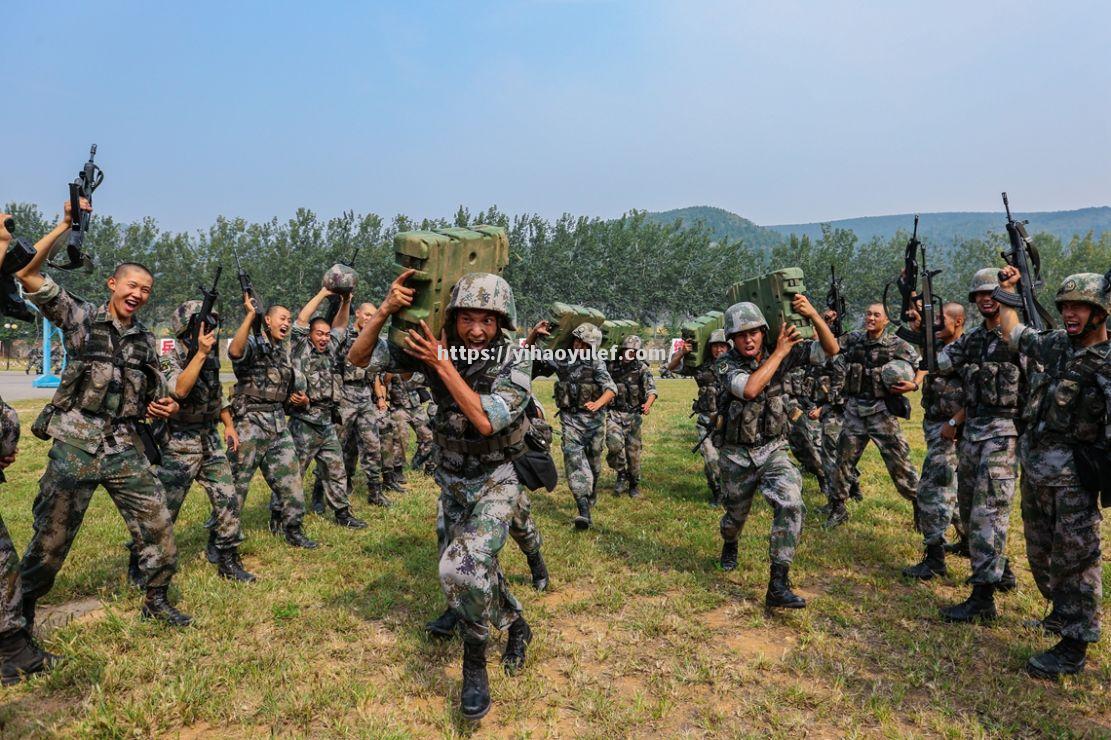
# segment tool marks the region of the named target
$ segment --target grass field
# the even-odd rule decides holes
[[[511,737],[688,735],[863,736],[1111,736],[1111,654],[1106,641],[1094,647],[1085,675],[1056,685],[1031,679],[1021,669],[1028,656],[1052,643],[1021,626],[1045,611],[1027,568],[1016,501],[1009,546],[1020,588],[1000,599],[1001,617],[993,627],[947,626],[937,616],[937,607],[965,598],[968,562],[950,559],[951,577],[923,585],[905,582],[898,570],[921,555],[908,505],[896,496],[872,448],[862,462],[865,499],[842,529],[824,533],[817,513],[808,513],[792,577],[811,605],[801,612],[764,614],[769,507],[758,501],[741,540],[740,568],[727,576],[718,569],[718,512],[708,507],[699,457],[687,453],[696,436],[688,414],[692,381],[661,381],[662,398],[645,422],[644,498],[635,501],[602,491],[593,529],[579,534],[570,527],[572,500],[565,486],[532,497],[553,582],[550,593],[532,591],[524,558],[510,541],[501,562],[535,632],[526,671],[512,680],[496,669],[504,634],[491,647],[492,711],[476,729],[457,716],[461,645],[428,642],[421,624],[442,609],[434,534],[435,490],[430,480],[410,474],[411,489],[390,511],[372,510],[359,497],[355,512],[371,521],[368,529],[353,534],[310,514],[305,529],[323,545],[312,552],[294,551],[265,532],[267,491],[258,477],[246,506],[244,560],[261,581],[245,587],[223,582],[202,556],[207,501],[195,487],[179,520],[180,569],[172,592],[195,618],[194,629],[174,630],[139,621],[140,595],[124,585],[126,531],[106,494],[98,492],[56,587],[39,605],[53,607],[44,643],[68,661],[51,675],[0,692],[0,731],[5,736],[354,736],[498,735]],[[27,431],[38,403],[17,404],[25,427],[21,452],[2,491],[2,512],[20,552],[30,538],[30,509],[47,448]],[[906,424],[918,462],[923,454],[918,419]],[[811,511],[821,504],[812,478],[804,489]],[[540,383],[538,394],[550,406],[551,384]]]

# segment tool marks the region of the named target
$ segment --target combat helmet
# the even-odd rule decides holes
[[[711,333],[707,342],[707,346],[717,343],[728,344],[728,340],[723,329],[717,329]]]
[[[914,381],[916,373],[913,365],[908,361],[901,359],[892,359],[881,367],[880,372],[881,380],[884,386],[889,389],[897,383],[905,381]]]
[[[632,334],[623,339],[619,347],[620,351],[624,352],[631,349],[639,352],[643,346],[643,341],[639,335]]]
[[[175,337],[179,337],[186,331],[193,316],[199,313],[202,307],[202,301],[193,299],[186,301],[177,307],[171,315],[169,321],[169,325],[171,332]]]
[[[516,309],[512,289],[502,277],[489,273],[469,273],[462,276],[452,288],[448,304],[445,310],[449,317],[456,309],[477,309],[490,311],[503,316],[503,328],[512,331],[516,329]]]
[[[999,287],[998,272],[998,268],[989,268],[981,268],[975,272],[971,280],[968,295],[968,300],[973,302],[975,293],[982,292],[992,292]]]
[[[341,295],[349,295],[357,285],[357,272],[351,267],[341,263],[337,263],[328,269],[324,275],[322,283],[324,288],[334,293]]]
[[[768,325],[760,309],[754,304],[750,302],[742,302],[730,306],[725,312],[723,333],[727,338],[744,331],[761,327],[768,329]],[[711,342],[713,342],[713,336],[711,336]]]
[[[584,322],[575,328],[572,332],[573,337],[579,339],[590,346],[591,348],[596,350],[600,345],[602,338],[602,332],[597,326],[589,322]]]
[[[1055,303],[1059,312],[1062,302],[1076,302],[1085,303],[1101,309],[1111,315],[1111,297],[1108,293],[1108,286],[1104,276],[1096,273],[1076,273],[1065,278],[1055,296]]]

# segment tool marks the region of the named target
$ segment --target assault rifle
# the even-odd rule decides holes
[[[944,327],[938,312],[943,303],[933,291],[933,280],[942,270],[929,270],[926,264],[926,249],[917,236],[919,218],[916,214],[912,236],[905,248],[904,267],[896,283],[902,299],[899,319],[894,322],[897,326],[896,335],[909,342],[923,347],[926,369],[930,372],[937,372],[937,333]],[[905,323],[910,321],[910,313],[912,309],[920,315],[922,329],[916,332]],[[884,305],[887,312],[887,291],[885,287]]]
[[[183,338],[184,343],[188,351],[186,361],[191,360],[199,348],[199,338],[202,331],[210,332],[215,331],[218,325],[218,320],[213,311],[218,298],[218,285],[223,267],[218,264],[211,289],[206,289],[204,285],[197,286],[203,298],[200,310],[190,318],[188,328]]]
[[[840,336],[843,332],[843,319],[847,311],[847,304],[844,294],[844,279],[838,279],[835,273],[835,269],[832,264],[830,268],[831,278],[830,286],[826,296],[826,307],[836,313],[836,319],[829,325],[834,336]]]
[[[1040,256],[1027,233],[1025,226],[1028,221],[1015,221],[1010,211],[1007,194],[1005,191],[1002,195],[1007,217],[1006,227],[1010,244],[1010,250],[1001,254],[1004,260],[1019,271],[1020,277],[1018,298],[1006,291],[998,290],[992,295],[995,300],[1006,305],[1024,310],[1026,324],[1039,331],[1054,328],[1055,324],[1051,314],[1037,301],[1036,291],[1044,285],[1041,275],[1041,263]]]
[[[72,222],[66,246],[67,262],[63,263],[51,256],[47,264],[57,269],[70,270],[82,267],[91,272],[93,264],[92,256],[83,250],[83,242],[90,225],[91,213],[80,209],[80,201],[83,197],[91,203],[93,193],[103,181],[104,173],[94,162],[97,146],[92,144],[89,158],[76,178],[69,186],[70,206]]]
[[[241,289],[241,293],[247,296],[252,305],[255,315],[252,325],[252,331],[257,338],[260,350],[267,353],[272,349],[272,345],[263,328],[263,305],[253,287],[250,276],[243,268],[238,252],[233,243],[231,246],[237,267],[237,274]]]

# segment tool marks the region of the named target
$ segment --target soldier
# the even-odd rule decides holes
[[[704,472],[710,492],[710,506],[720,506],[721,484],[718,449],[714,444],[711,432],[719,391],[717,384],[717,376],[714,370],[714,362],[710,361],[700,367],[694,377],[699,392],[692,406],[692,415],[696,415],[696,428],[701,441],[699,448],[704,461]],[[708,343],[708,351],[712,360],[716,360],[730,349],[723,330],[717,330],[711,333]],[[673,373],[678,369],[684,356],[692,350],[691,344],[684,342],[682,347],[675,352],[668,365],[667,369]]]
[[[345,334],[350,310],[350,293],[342,294],[334,329],[324,317],[311,318],[323,300],[333,294],[326,286],[303,306],[293,326],[292,355],[305,379],[306,389],[304,403],[290,407],[290,433],[293,439],[302,477],[312,462],[317,464],[325,499],[339,526],[357,529],[366,528],[366,523],[352,515],[342,447],[333,420],[336,407],[334,371],[341,342]]]
[[[961,374],[963,381],[965,418],[958,450],[957,497],[961,520],[969,536],[972,572],[972,595],[962,603],[942,609],[942,617],[948,621],[961,622],[993,619],[996,615],[994,596],[996,589],[1005,592],[1014,588],[1015,580],[1004,553],[1010,512],[1018,471],[1016,452],[1018,432],[1015,421],[1025,390],[1025,371],[1017,351],[1008,346],[1001,329],[999,305],[991,295],[998,286],[997,268],[984,268],[974,273],[969,290],[969,301],[976,305],[984,322],[938,351],[939,375]],[[915,330],[920,322],[914,319],[911,325]]]
[[[874,303],[865,310],[863,330],[849,332],[838,338],[846,374],[845,384],[846,402],[844,424],[838,442],[838,464],[830,486],[831,498],[825,528],[834,528],[847,521],[849,515],[845,503],[849,496],[856,466],[869,440],[875,443],[899,494],[911,502],[915,501],[918,476],[909,459],[909,446],[891,407],[904,400],[901,395],[918,389],[913,380],[903,380],[889,387],[882,381],[881,371],[892,360],[901,360],[917,368],[918,355],[910,344],[886,331],[888,320],[883,303]]]
[[[381,466],[384,488],[403,494],[407,491],[404,473],[404,462],[405,458],[401,440],[405,430],[395,422],[390,406],[390,393],[385,373],[375,376],[373,383],[375,408],[375,422],[379,434],[381,453]]]
[[[256,469],[260,469],[276,500],[270,503],[270,528],[272,533],[282,535],[290,546],[310,549],[318,545],[303,533],[304,495],[297,452],[285,414],[285,403],[305,404],[304,379],[294,367],[286,340],[290,332],[291,316],[288,308],[271,304],[263,318],[261,334],[251,334],[255,315],[253,303],[245,293],[244,299],[245,315],[228,348],[237,381],[232,391],[231,408],[240,441],[238,449],[231,452],[230,459],[241,510],[244,506],[250,483]]]
[[[626,493],[632,498],[639,497],[640,462],[642,446],[641,429],[643,416],[648,414],[657,397],[656,386],[648,364],[638,357],[644,343],[639,336],[631,335],[623,340],[620,346],[621,356],[607,363],[609,373],[617,389],[617,393],[606,412],[606,430],[607,462],[617,475],[615,495]]]
[[[817,421],[820,425],[822,465],[827,487],[825,492],[828,500],[832,483],[838,467],[837,446],[843,426],[845,401],[844,386],[846,374],[844,358],[838,355],[814,369],[814,407],[807,412],[808,417]],[[862,500],[859,483],[859,471],[855,463],[848,471],[850,477],[849,498],[858,501]],[[837,317],[836,311],[828,309],[821,315],[828,326],[834,327]],[[827,515],[831,505],[827,504],[819,510]]]
[[[801,531],[803,510],[800,473],[786,455],[787,412],[785,402],[784,376],[798,363],[819,364],[839,352],[837,340],[805,296],[798,295],[792,301],[793,310],[813,322],[819,341],[803,341],[796,327],[784,323],[773,350],[768,351],[768,324],[757,306],[746,302],[735,304],[726,311],[724,331],[734,346],[714,364],[726,407],[718,409],[724,420],[719,433],[722,442],[720,460],[722,476],[724,513],[720,525],[723,542],[720,563],[724,571],[737,568],[737,540],[745,524],[758,488],[774,511],[770,539],[770,578],[765,600],[768,608],[803,608],[807,603],[790,589],[789,571]]]
[[[229,409],[225,407],[220,372],[217,334],[206,330],[202,324],[196,340],[196,350],[191,356],[184,337],[202,308],[202,301],[190,300],[179,306],[171,316],[170,327],[177,340],[174,350],[163,359],[164,375],[172,395],[179,401],[180,409],[167,423],[167,434],[161,450],[162,460],[156,471],[165,491],[167,507],[175,523],[191,484],[197,480],[209,498],[212,515],[206,526],[209,530],[207,552],[208,559],[218,565],[219,576],[235,581],[252,582],[256,578],[244,569],[237,549],[244,539],[241,530],[239,498],[236,494],[233,475],[216,426],[217,420],[222,422],[228,448],[235,451],[240,443]],[[132,546],[128,572],[132,582],[139,583],[138,552]]]
[[[568,485],[575,499],[578,513],[573,522],[577,529],[584,530],[592,526],[591,511],[597,500],[597,486],[600,478],[606,425],[604,408],[613,400],[617,389],[602,360],[596,353],[602,338],[601,329],[585,321],[572,331],[573,343],[569,358],[555,357],[551,360],[538,360],[533,363],[533,377],[557,374],[554,391],[562,428],[562,447]],[[548,334],[548,321],[540,321],[530,332],[526,340],[526,346],[532,346],[538,337]]]
[[[790,449],[804,470],[816,478],[821,492],[828,497],[828,487],[823,462],[821,446],[821,425],[816,416],[810,413],[816,408],[815,397],[815,385],[820,367],[807,365],[795,368],[784,378],[787,397],[789,422],[787,438]]]
[[[965,396],[963,379],[957,375],[929,374],[920,368],[916,381],[922,386],[923,432],[927,448],[917,491],[917,496],[925,553],[921,562],[903,569],[904,576],[929,581],[936,575],[947,575],[945,560],[945,534],[957,508],[957,442],[965,417],[963,406]],[[964,305],[950,301],[942,306],[942,328],[935,333],[943,346],[948,346],[962,337],[965,321]]]
[[[394,459],[404,466],[408,437],[408,429],[411,427],[417,438],[417,447],[411,462],[411,470],[424,470],[431,458],[433,438],[428,416],[424,408],[419,389],[424,385],[423,374],[414,373],[406,379],[405,374],[390,373],[384,380],[387,391],[391,419],[394,426]],[[405,482],[402,469],[395,468],[395,478],[400,482]]]
[[[408,357],[424,363],[438,412],[433,421],[440,459],[435,478],[441,487],[440,502],[447,536],[443,539],[439,570],[441,586],[452,609],[459,615],[464,644],[460,709],[465,719],[480,719],[491,707],[485,657],[490,625],[509,630],[502,664],[511,676],[522,668],[532,634],[497,562],[520,501],[520,483],[512,461],[523,453],[528,423],[524,415],[531,396],[531,356],[505,340],[502,329],[514,329],[516,314],[511,288],[500,276],[475,272],[462,277],[453,288],[446,311],[444,331],[438,340],[422,323],[423,333],[409,332],[404,350]],[[414,291],[404,285],[414,271],[408,269],[395,281],[379,312],[372,315],[351,349],[349,359],[354,365],[396,371],[405,361],[400,351],[377,337],[388,316],[412,303]],[[477,359],[458,353],[460,349],[481,353]]]
[[[139,543],[139,567],[147,588],[141,614],[177,627],[191,624],[191,618],[168,603],[167,588],[176,569],[177,552],[163,488],[137,443],[140,423],[147,415],[164,420],[178,410],[178,404],[166,391],[153,336],[135,316],[150,298],[154,280],[148,269],[136,263],[120,263],[106,282],[111,295],[103,306],[79,300],[39,270],[51,247],[71,225],[68,201],[62,221],[36,245],[37,255],[18,275],[27,299],[37,305],[45,317],[62,329],[71,359],[54,396],[34,424],[35,435],[54,440],[34,505],[34,533],[20,564],[24,619],[28,632],[33,631],[36,601],[49,592],[70,548],[96,487],[103,484],[124,519],[135,543]]]
[[[1021,438],[1019,452],[1022,462],[1022,513],[1029,564],[1040,593],[1052,603],[1052,610],[1037,626],[1062,638],[1052,649],[1031,656],[1026,668],[1035,677],[1052,678],[1084,670],[1087,646],[1099,640],[1102,585],[1099,487],[1107,497],[1106,463],[1094,468],[1092,461],[1108,455],[1108,406],[1111,401],[1111,350],[1106,323],[1111,304],[1106,278],[1093,272],[1067,276],[1056,294],[1056,304],[1065,329],[1039,332],[1022,324],[1012,304],[1020,302],[1015,294],[1020,277],[1015,267],[1003,269],[999,293],[1001,329],[1009,344],[1045,370],[1032,375],[1024,419],[1028,430]],[[970,530],[974,546],[977,532]]]

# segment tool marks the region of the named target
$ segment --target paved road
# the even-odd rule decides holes
[[[22,371],[8,371],[0,370],[0,397],[9,402],[30,399],[47,399],[53,395],[55,389],[47,388],[36,388],[31,385],[34,375],[26,374]],[[226,383],[233,382],[235,377],[229,373],[222,373],[221,380]]]

